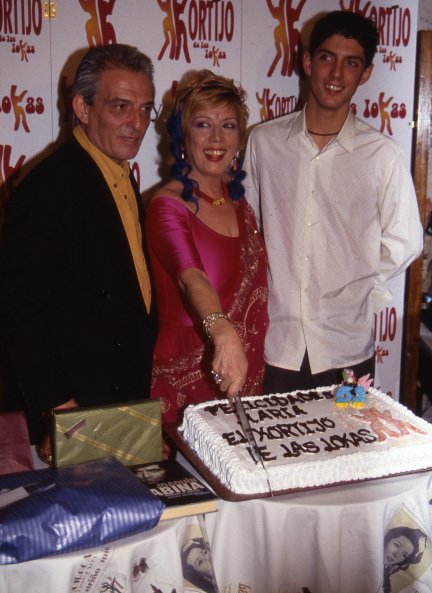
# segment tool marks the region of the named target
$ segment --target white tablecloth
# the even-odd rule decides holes
[[[383,593],[384,560],[383,547],[384,534],[391,526],[406,525],[425,535],[420,558],[406,570],[399,570],[390,577],[390,593],[432,593],[432,556],[430,506],[429,501],[432,497],[432,472],[407,476],[257,500],[238,502],[219,501],[217,513],[206,515],[206,522],[220,593]],[[0,566],[0,593],[179,593],[196,589],[184,588],[179,551],[190,526],[190,518],[162,522],[152,530],[120,541],[100,549],[37,560],[17,565]]]
[[[183,591],[183,578],[179,551],[186,527],[186,519],[171,521],[164,521],[150,531],[127,538],[99,549],[68,554],[0,567],[0,593],[98,593],[155,592],[158,588],[167,593]],[[135,581],[133,576],[134,566],[136,575]]]
[[[384,533],[391,527],[405,525],[412,529],[418,529],[427,536],[427,547],[423,552],[421,561],[391,575],[391,592],[430,593],[432,589],[432,555],[430,507],[429,501],[432,497],[432,472],[329,488],[277,497],[236,503],[221,501],[217,515],[207,515],[206,521],[220,593],[377,593],[383,591],[384,557]]]

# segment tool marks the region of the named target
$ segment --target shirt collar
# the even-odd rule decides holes
[[[353,152],[354,148],[355,124],[355,117],[351,110],[350,110],[346,119],[343,125],[335,139],[346,151]],[[304,131],[306,134],[306,119],[305,114],[306,104],[302,111],[298,113],[298,115],[293,123],[291,130],[290,135],[297,135]]]
[[[303,110],[298,112],[294,118],[288,137],[293,137],[298,135],[301,134],[305,127],[304,108]]]
[[[336,139],[345,150],[349,152],[354,152],[355,123],[355,118],[354,114],[350,110],[344,124],[336,138]]]
[[[109,173],[110,178],[113,180],[117,180],[125,176],[129,178],[129,165],[127,160],[123,161],[119,164],[109,157],[94,144],[90,140],[80,124],[75,126],[73,132],[74,136],[81,146],[93,159],[100,168]]]

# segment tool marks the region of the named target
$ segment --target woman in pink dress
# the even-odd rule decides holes
[[[177,89],[173,111],[168,121],[172,152],[174,156],[173,179],[156,192],[149,204],[146,217],[146,233],[155,284],[160,333],[155,347],[151,397],[161,399],[163,423],[179,422],[184,406],[225,396],[261,393],[264,359],[264,340],[268,324],[267,307],[267,261],[264,245],[252,210],[246,201],[241,180],[245,177],[238,160],[238,151],[244,145],[248,114],[244,91],[230,80],[206,70],[191,74]]]

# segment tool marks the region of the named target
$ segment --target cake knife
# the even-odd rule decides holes
[[[261,464],[261,465],[265,472],[270,495],[273,496],[273,492],[270,483],[269,475],[263,459],[250,423],[245,410],[241,397],[237,395],[233,398],[233,403],[237,413],[237,415],[249,445],[251,454],[253,459],[256,464]]]

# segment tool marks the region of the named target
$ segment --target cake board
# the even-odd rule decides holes
[[[426,468],[410,471],[395,473],[385,476],[373,478],[364,478],[356,480],[334,482],[314,487],[296,488],[282,490],[245,494],[238,494],[233,492],[224,485],[220,481],[204,464],[195,452],[186,441],[185,442],[178,430],[178,426],[174,424],[166,424],[163,429],[169,438],[177,448],[188,460],[202,476],[216,494],[216,495],[225,500],[233,502],[238,502],[262,498],[271,498],[277,496],[324,489],[336,486],[354,485],[364,482],[369,482],[407,475],[432,471],[432,466]]]
[[[217,495],[221,498],[225,500],[234,502],[261,498],[272,497],[271,493],[262,493],[243,495],[236,494],[223,485],[217,477],[208,469],[189,445],[183,439],[177,429],[177,425],[172,424],[170,425],[165,425],[163,429],[176,447],[201,475]],[[274,491],[273,495],[287,493],[278,491],[276,494]]]

